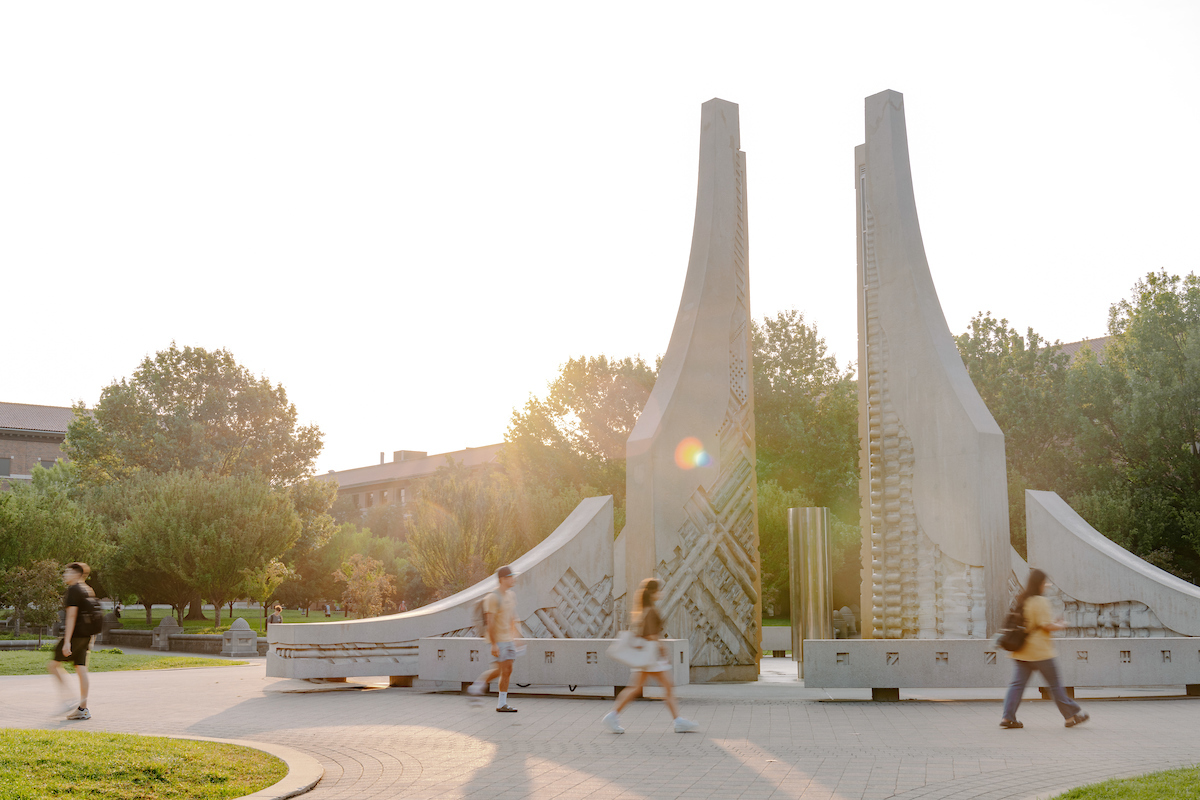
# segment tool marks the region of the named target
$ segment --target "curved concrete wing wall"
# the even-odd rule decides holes
[[[1007,582],[1011,568],[1003,435],[971,382],[944,317],[928,267],[915,204],[902,94],[889,90],[866,99],[866,144],[856,149],[856,186],[858,199],[859,379],[863,545],[863,611],[873,622],[864,626],[864,635],[882,638],[941,638],[982,637],[1000,628],[1007,605]]]
[[[586,498],[551,535],[511,564],[519,577],[515,587],[520,634],[528,638],[606,638],[615,634],[612,593],[613,563],[613,497]],[[274,677],[321,678],[365,676],[414,676],[418,674],[417,647],[420,638],[444,636],[475,636],[477,602],[497,588],[497,579],[492,575],[476,585],[434,603],[403,614],[341,622],[270,625],[266,675]]]
[[[627,523],[617,544],[618,552],[624,552],[625,579],[617,589],[618,597],[654,573],[665,581],[664,597],[660,605],[669,635],[690,641],[693,680],[756,679],[759,653],[761,614],[749,297],[745,157],[740,148],[738,105],[714,98],[703,105],[696,214],[689,264],[675,326],[652,392],[627,443]]]
[[[1105,628],[1127,636],[1171,635],[1200,636],[1200,588],[1142,560],[1095,530],[1054,492],[1026,490],[1026,517],[1030,563],[1048,573],[1068,604],[1072,601],[1097,607],[1078,609],[1079,613],[1093,616],[1076,624],[1068,617],[1068,625],[1085,629],[1080,635],[1101,635]]]

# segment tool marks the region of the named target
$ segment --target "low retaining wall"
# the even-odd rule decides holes
[[[0,651],[5,650],[36,650],[40,644],[37,639],[31,640],[0,640]],[[51,643],[55,642],[55,638],[45,637],[43,643],[47,642]]]
[[[526,647],[526,653],[514,661],[510,692],[535,691],[537,686],[624,687],[630,682],[630,668],[607,657],[607,651],[614,639],[523,639],[516,642]],[[493,662],[488,641],[478,637],[435,637],[420,639],[418,645],[419,679],[466,684],[474,681]],[[666,639],[661,642],[666,646],[672,667],[672,678],[677,686],[689,683],[690,647],[687,639]],[[516,686],[525,683],[529,688]]]
[[[220,655],[223,647],[223,636],[218,634],[170,634],[169,639],[170,651],[207,655]],[[130,647],[151,649],[153,632],[142,630],[112,629],[105,634],[103,643],[97,640],[97,647]],[[265,637],[257,637],[258,653],[261,657],[267,655],[268,643]]]
[[[806,687],[871,689],[1005,687],[1011,679],[1012,667],[1007,652],[998,649],[991,640],[963,639],[923,640],[804,640],[804,679]],[[1186,686],[1189,694],[1200,694],[1200,637],[1127,639],[1054,639],[1059,673],[1064,687]]]

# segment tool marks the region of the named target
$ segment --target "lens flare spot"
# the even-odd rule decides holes
[[[694,437],[688,437],[681,441],[675,451],[675,460],[678,467],[688,470],[698,467],[704,467],[711,464],[711,458],[698,438]]]

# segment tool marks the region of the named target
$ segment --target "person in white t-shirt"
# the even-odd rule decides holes
[[[499,693],[496,712],[514,713],[518,710],[508,705],[507,698],[510,679],[515,658],[525,649],[516,645],[518,634],[516,625],[515,594],[512,590],[517,577],[510,566],[501,567],[496,573],[499,585],[498,591],[488,595],[483,602],[483,613],[486,637],[491,644],[491,654],[497,661],[466,690],[473,697],[481,696],[491,681],[499,675]]]

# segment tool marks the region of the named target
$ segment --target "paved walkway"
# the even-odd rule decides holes
[[[628,733],[613,736],[598,724],[610,700],[514,696],[519,714],[494,714],[493,701],[473,710],[463,696],[404,689],[283,693],[286,683],[265,677],[261,658],[248,666],[93,675],[92,721],[68,723],[48,717],[53,697],[48,676],[0,677],[0,727],[64,728],[221,737],[280,743],[314,755],[326,769],[325,779],[305,798],[597,798],[803,798],[807,800],[909,798],[1031,798],[1096,780],[1192,764],[1200,760],[1200,703],[1187,699],[1082,702],[1094,718],[1084,726],[1067,730],[1052,703],[1028,700],[1021,707],[1024,730],[999,729],[999,701],[942,693],[940,699],[894,703],[819,700],[819,690],[802,690],[776,666],[772,681],[737,687],[689,686],[683,713],[701,723],[700,734],[674,734],[662,702],[636,701],[621,718]]]

